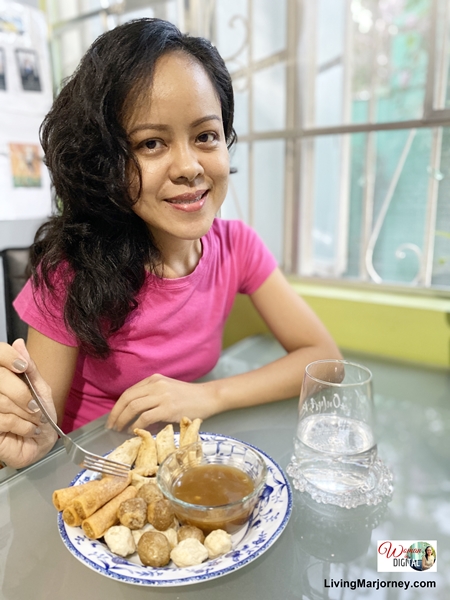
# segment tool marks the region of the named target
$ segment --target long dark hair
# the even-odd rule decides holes
[[[54,292],[55,273],[62,282],[67,292],[64,308],[65,325],[75,334],[81,348],[87,353],[104,358],[110,353],[108,337],[122,326],[130,312],[137,307],[137,295],[145,280],[145,265],[154,270],[162,258],[146,225],[131,209],[137,198],[131,197],[127,177],[131,166],[141,180],[139,165],[132,152],[123,124],[125,110],[151,82],[156,62],[162,55],[174,51],[182,51],[198,60],[207,73],[220,100],[225,136],[229,147],[236,141],[233,125],[234,102],[231,79],[224,62],[215,48],[208,40],[183,34],[172,24],[163,20],[146,18],[128,22],[98,37],[82,59],[76,71],[65,84],[41,126],[41,139],[58,206],[56,214],[38,230],[31,252],[31,270],[34,283]],[[59,268],[62,262],[67,265],[66,269]]]

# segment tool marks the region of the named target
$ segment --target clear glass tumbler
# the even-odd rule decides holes
[[[382,496],[388,483],[392,492],[391,474],[377,458],[377,444],[374,431],[374,407],[372,389],[372,374],[368,368],[347,361],[330,359],[310,363],[306,368],[299,403],[299,415],[294,444],[294,455],[287,471],[293,477],[295,488],[309,492],[317,501],[351,507],[360,504],[374,504],[380,501],[378,487],[381,482],[384,486]]]

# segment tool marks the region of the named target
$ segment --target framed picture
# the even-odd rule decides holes
[[[42,187],[41,168],[41,159],[39,153],[39,147],[37,144],[9,143],[9,150],[11,161],[11,169],[14,187]]]
[[[6,61],[5,52],[4,48],[0,48],[0,90],[6,90]]]
[[[28,91],[42,91],[37,54],[35,51],[26,49],[16,49],[15,51],[23,90]]]

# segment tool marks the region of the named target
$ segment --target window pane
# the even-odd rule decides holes
[[[284,183],[285,161],[285,140],[270,140],[266,141],[255,142],[253,146],[254,164],[254,220],[253,225],[281,265],[283,261],[284,215]]]
[[[215,12],[216,16],[215,24],[216,28],[216,44],[219,52],[226,62],[228,69],[232,72],[246,66],[248,62],[248,0],[217,0]]]
[[[415,132],[407,130],[378,132],[376,136],[376,148],[377,154],[374,199],[374,221],[380,218],[381,225],[380,234],[375,241],[373,266],[383,281],[399,283],[413,283],[420,270],[424,241],[424,226],[426,219],[426,209],[429,174],[426,167],[430,164],[432,133],[430,129],[422,129]],[[388,195],[389,189],[395,180],[395,172],[400,166],[401,172],[390,202]],[[405,153],[410,141],[410,150]]]
[[[362,245],[364,242],[364,190],[366,181],[365,174],[365,162],[366,154],[367,134],[363,133],[350,135],[350,165],[350,183],[349,192],[350,196],[349,207],[348,245],[347,269],[345,276],[349,278],[359,278],[361,275],[361,264],[363,249]]]
[[[253,39],[252,56],[253,60],[256,61],[266,58],[285,49],[286,43],[286,0],[259,0],[253,4],[252,41]]]
[[[431,0],[420,0],[413,2],[380,2],[376,0],[353,0],[351,5],[353,22],[352,83],[353,102],[361,104],[353,109],[353,115],[356,122],[369,121],[371,111],[373,120],[377,122],[417,119],[422,117],[426,83],[428,56],[428,35],[431,13]]]
[[[441,109],[450,108],[450,6],[448,0],[437,0],[437,16],[435,43],[436,60],[434,67],[434,84],[433,109]]]
[[[249,224],[249,182],[248,177],[249,173],[248,154],[248,143],[238,142],[231,151],[230,166],[237,168],[237,172],[230,176],[228,193],[221,210],[221,217],[227,219],[241,219]]]
[[[254,129],[257,131],[263,131],[284,129],[286,121],[286,65],[280,63],[268,68],[261,70],[253,74],[253,109]]]
[[[319,136],[314,140],[313,200],[314,206],[311,226],[312,230],[312,254],[313,270],[315,274],[333,276],[339,275],[339,244],[343,233],[340,228],[340,211],[343,207],[340,193],[342,181],[343,140],[344,136]]]
[[[244,135],[248,133],[249,129],[248,117],[249,117],[248,77],[243,77],[233,81],[235,106],[234,123],[234,127],[238,135]]]
[[[100,15],[74,23],[70,28],[63,29],[59,34],[54,34],[53,43],[56,43],[54,55],[58,57],[58,64],[55,64],[55,74],[57,86],[65,78],[72,75],[80,60],[83,55],[95,39],[105,31],[104,27],[105,23],[101,15]]]
[[[319,0],[317,4],[317,29],[315,53],[316,57],[315,108],[315,122],[316,126],[339,125],[343,120],[343,104],[344,52],[346,2],[342,0]]]
[[[316,79],[316,122],[318,126],[337,125],[341,125],[343,118],[343,66],[339,64],[319,73]]]
[[[449,200],[450,196],[450,128],[443,128],[442,147],[441,163],[440,172],[435,174],[439,180],[439,187],[436,220],[436,230],[432,281],[432,285],[450,288],[450,204]]]

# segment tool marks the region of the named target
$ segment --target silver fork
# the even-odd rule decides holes
[[[33,398],[39,407],[45,418],[61,438],[67,453],[72,462],[89,470],[103,474],[121,477],[127,477],[130,470],[130,465],[110,460],[101,456],[92,453],[85,450],[77,444],[59,428],[50,415],[35,389],[26,373],[22,373],[17,375],[25,382],[29,389]]]

